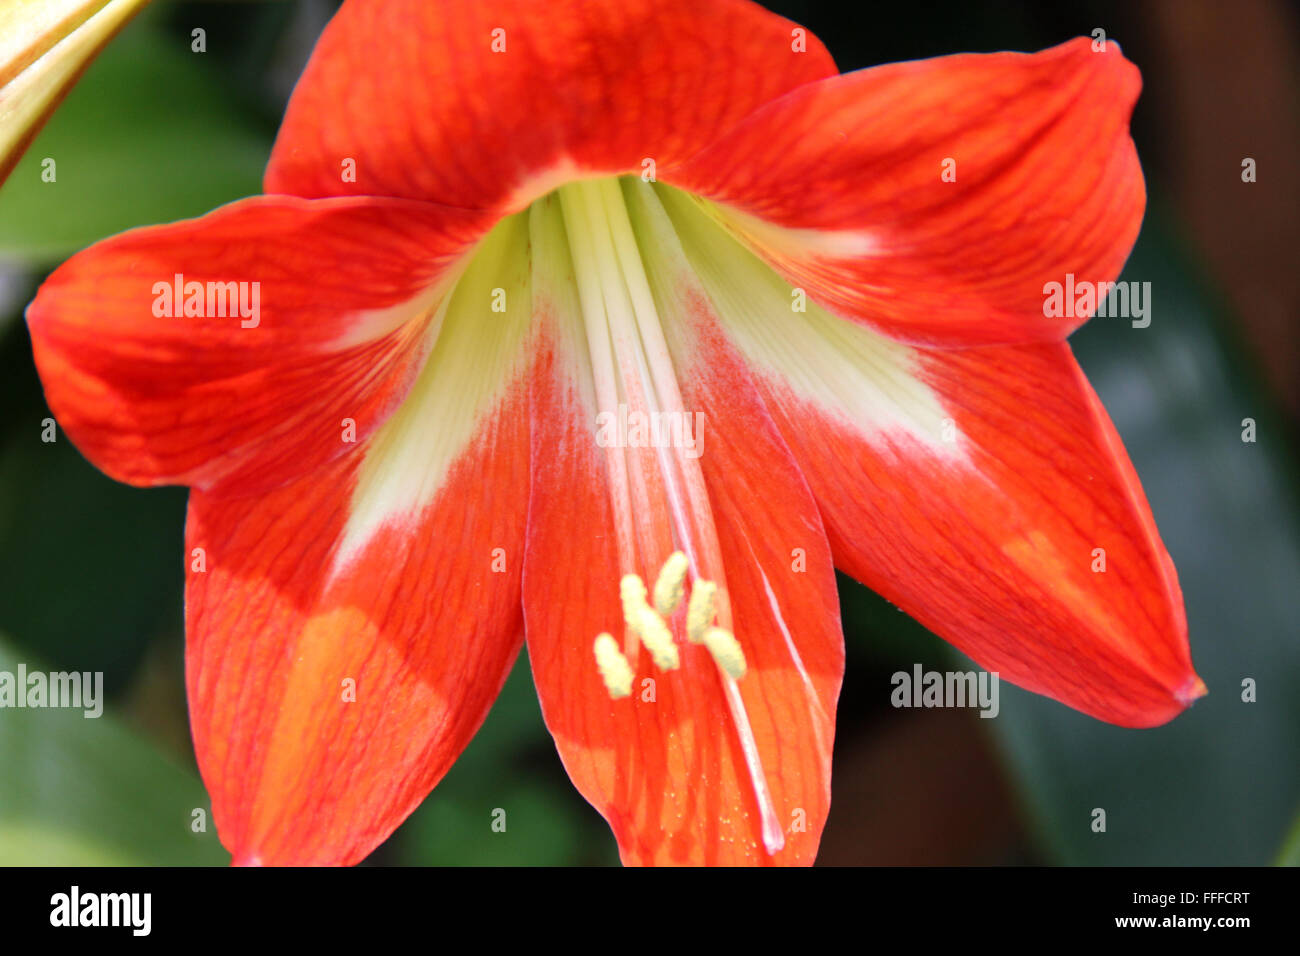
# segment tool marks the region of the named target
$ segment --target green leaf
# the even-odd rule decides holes
[[[1280,852],[1275,862],[1277,866],[1300,867],[1300,812],[1297,813],[1285,838]]]
[[[270,138],[205,70],[201,54],[190,53],[188,45],[162,31],[156,17],[145,15],[124,29],[89,68],[0,189],[0,256],[31,264],[48,265],[97,240],[135,226],[197,216],[233,199],[261,192],[261,175],[269,152]],[[43,159],[54,159],[55,182],[42,181]]]
[[[46,442],[48,412],[30,359],[31,347],[24,327],[19,326],[0,338],[0,397],[7,412],[0,424],[0,626],[12,634],[22,653],[37,654],[55,668],[104,671],[111,696],[116,696],[133,676],[152,638],[178,639],[183,627],[181,604],[184,562],[183,533],[185,490],[177,488],[143,490],[120,484],[101,474],[80,455],[60,428]]]
[[[618,863],[616,843],[606,823],[579,795],[565,775],[551,739],[545,730],[525,651],[520,656],[482,728],[441,783],[376,856],[377,860],[412,865],[609,865]]]
[[[1300,526],[1286,428],[1270,411],[1270,401],[1237,363],[1186,263],[1158,207],[1152,210],[1123,280],[1151,282],[1153,308],[1150,328],[1133,328],[1126,319],[1094,319],[1071,340],[1083,367],[1110,412],[1139,473],[1184,592],[1194,664],[1210,694],[1164,727],[1138,731],[1109,726],[1003,683],[1001,716],[992,721],[1045,847],[1060,862],[1093,865],[1265,865],[1275,860],[1300,797],[1300,648],[1294,637],[1294,592],[1300,576]],[[1242,418],[1258,421],[1258,442],[1242,442]],[[1094,808],[1106,810],[1106,833],[1094,833],[1090,827]],[[1256,684],[1256,701],[1243,700],[1246,678]]]
[[[207,796],[196,775],[176,765],[150,744],[105,714],[89,718],[81,708],[0,708],[0,865],[218,865],[229,861],[212,826]],[[0,637],[0,670],[15,674],[22,659],[29,672],[45,669],[38,663],[21,657]],[[194,810],[203,810],[206,832],[193,832]]]

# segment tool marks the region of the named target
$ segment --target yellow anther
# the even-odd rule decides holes
[[[638,616],[641,608],[647,607],[646,598],[646,588],[640,577],[635,574],[625,574],[621,580],[620,585],[620,595],[625,621],[628,627],[636,630]]]
[[[650,652],[657,667],[666,671],[677,669],[680,665],[679,653],[669,628],[660,616],[648,606],[644,606],[638,616],[634,628],[643,643]]]
[[[679,607],[684,591],[685,578],[690,563],[683,552],[675,551],[668,558],[663,565],[655,584],[653,593],[655,608],[660,615],[666,617],[672,614]]]
[[[706,632],[714,620],[715,612],[714,601],[717,589],[713,582],[697,579],[693,584],[687,612],[687,632],[691,641],[698,644],[704,642]]]
[[[618,699],[629,696],[632,690],[633,672],[627,660],[621,652],[615,639],[608,633],[602,633],[595,638],[594,649],[598,669],[611,699]]]
[[[657,667],[662,670],[673,670],[678,668],[680,663],[678,651],[669,628],[663,620],[646,602],[647,591],[643,581],[636,574],[627,574],[620,581],[620,595],[626,624],[635,633],[650,652]]]
[[[716,662],[732,678],[738,680],[745,675],[747,667],[745,657],[738,641],[730,632],[722,628],[712,627],[707,630],[704,637],[704,643]]]

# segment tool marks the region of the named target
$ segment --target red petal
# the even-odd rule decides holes
[[[643,170],[642,160],[653,159],[660,170],[686,158],[757,107],[799,85],[835,73],[834,63],[815,37],[803,36],[806,52],[796,52],[795,26],[749,2],[678,0],[443,0],[388,0],[384,3],[347,2],[322,36],[291,101],[265,180],[266,190],[310,197],[364,194],[415,198],[504,212],[516,211],[564,177]],[[341,175],[347,160],[355,161],[355,180],[347,183]]]
[[[831,557],[812,497],[740,364],[717,341],[706,345],[710,374],[689,378],[684,396],[688,408],[702,412],[710,430],[702,459],[738,637],[750,668],[738,685],[785,848],[771,855],[764,848],[760,806],[716,668],[705,649],[679,640],[682,668],[666,674],[653,669],[643,651],[630,699],[610,700],[594,664],[592,640],[599,631],[621,632],[620,567],[604,450],[597,447],[589,424],[594,417],[562,351],[552,352],[534,383],[532,488],[524,585],[528,647],[545,719],[575,786],[610,822],[626,864],[809,864],[815,856],[829,805],[834,713],[845,662]],[[637,572],[652,579],[672,546],[666,539]],[[654,700],[644,699],[647,677],[654,680]]]
[[[909,347],[809,303],[803,312],[784,283],[677,190],[659,189],[685,253],[730,340],[740,351],[817,499],[837,564],[1005,677],[1106,720],[1135,726],[1167,721],[1204,689],[1191,669],[1182,604],[1174,571],[1119,439],[1064,342],[945,350]]]
[[[113,478],[137,484],[185,484],[243,492],[281,484],[355,448],[343,419],[355,421],[355,441],[364,440],[402,400],[427,351],[428,312],[437,281],[483,228],[482,218],[428,204],[388,200],[304,200],[261,197],[234,203],[196,220],[132,231],[93,246],[64,263],[44,284],[27,312],[37,363],[50,407],[79,448]],[[243,283],[251,313],[253,283],[258,283],[259,313],[245,320],[232,306],[208,317],[159,317],[154,310],[163,286],[173,287],[178,273],[186,282]]]
[[[763,383],[768,403],[817,497],[838,565],[1003,678],[1107,721],[1133,727],[1157,725],[1173,718],[1205,690],[1191,666],[1181,593],[1174,570],[1121,441],[1065,343],[921,353],[923,374],[953,417],[959,458],[948,460],[915,442],[872,434],[800,398],[775,379]]]
[[[1146,192],[1127,122],[1141,84],[1138,72],[1113,42],[1098,53],[1084,37],[1034,55],[1011,53],[957,56],[886,65],[808,85],[765,107],[679,169],[660,177],[687,190],[714,199],[743,214],[730,224],[794,284],[835,313],[859,318],[898,338],[921,343],[972,345],[1061,339],[1086,317],[1044,317],[1046,282],[1114,280],[1133,245],[1143,214]],[[941,179],[946,159],[955,160],[955,182]]]
[[[521,396],[503,406],[472,449],[460,457],[433,502],[414,516],[385,521],[348,560],[339,561],[362,455],[349,456],[264,496],[229,498],[196,491],[191,497],[187,538],[191,564],[187,590],[188,684],[193,736],[219,834],[238,864],[347,864],[357,862],[388,836],[438,781],[479,727],[521,644],[520,575],[527,476],[527,422]],[[206,571],[195,572],[195,548],[202,548]],[[354,681],[355,703],[344,699],[348,680]]]

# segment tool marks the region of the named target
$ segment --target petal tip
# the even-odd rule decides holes
[[[1189,707],[1198,699],[1208,694],[1208,689],[1203,680],[1198,676],[1194,674],[1175,691],[1174,697],[1185,707]]]

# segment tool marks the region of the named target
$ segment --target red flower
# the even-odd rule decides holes
[[[964,55],[840,74],[816,38],[749,3],[692,0],[348,2],[325,32],[291,102],[259,196],[191,221],[128,232],[75,256],[48,279],[27,313],[49,405],[81,449],[111,476],[136,485],[189,484],[188,681],[195,745],[221,837],[238,862],[355,863],[386,837],[440,779],[482,721],[525,637],[545,719],[573,782],[610,822],[627,863],[812,861],[828,809],[833,719],[844,663],[833,567],[844,569],[1003,677],[1109,722],[1141,727],[1167,722],[1205,689],[1191,669],[1179,585],[1121,442],[1063,340],[1083,318],[1045,316],[1045,284],[1113,281],[1140,228],[1145,187],[1126,125],[1140,78],[1114,45],[1096,53],[1086,38],[1037,54]],[[675,599],[701,601],[712,584],[717,618],[698,608],[693,636]],[[675,551],[657,597],[639,595]]]

